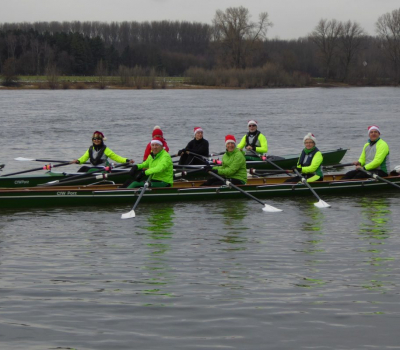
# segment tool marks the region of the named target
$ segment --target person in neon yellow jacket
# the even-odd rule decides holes
[[[297,169],[307,180],[307,182],[323,181],[323,175],[322,168],[323,158],[322,154],[316,146],[316,137],[311,133],[309,133],[303,138],[304,148],[301,153],[296,166],[293,167],[293,169]],[[295,176],[285,181],[291,183],[296,183],[301,181],[301,177]]]
[[[380,138],[380,130],[378,126],[374,125],[368,127],[368,132],[369,140],[364,146],[358,161],[352,162],[357,168],[346,173],[342,179],[352,179],[369,178],[372,177],[360,169],[362,169],[382,177],[388,176],[390,169],[390,161],[389,157],[390,151],[388,144]]]
[[[144,183],[143,179],[147,176],[153,175],[150,184],[151,187],[171,187],[173,183],[173,165],[171,157],[165,149],[163,149],[163,144],[161,140],[157,139],[153,139],[151,142],[151,153],[145,161],[132,167],[129,174],[135,178],[124,183],[122,187],[129,188],[142,187]]]
[[[237,147],[242,151],[243,150],[246,160],[255,161],[259,161],[261,156],[268,151],[268,146],[266,137],[261,133],[257,130],[258,124],[256,120],[249,120],[248,123],[249,132],[245,135],[243,137]]]
[[[116,162],[121,163],[134,163],[134,161],[130,159],[119,156],[104,144],[105,138],[103,133],[99,131],[94,131],[92,138],[93,145],[90,146],[83,156],[70,162],[72,164],[84,164],[89,159],[91,166],[84,166],[79,169],[78,172],[86,172],[97,171],[98,169],[109,165],[108,159],[110,158]]]

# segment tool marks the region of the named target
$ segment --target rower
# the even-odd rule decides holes
[[[204,160],[197,156],[199,155],[205,157],[209,157],[209,142],[203,138],[203,129],[200,127],[194,127],[194,138],[186,146],[186,147],[178,151],[177,155],[181,156],[180,157],[179,164],[182,165],[200,165],[204,164]]]
[[[204,169],[207,173],[211,171],[212,172],[224,178],[229,180],[232,184],[237,185],[243,185],[247,183],[247,178],[246,161],[244,156],[242,152],[236,146],[236,138],[232,135],[226,135],[225,140],[226,152],[222,158],[222,165],[212,167],[207,165]],[[223,185],[226,183],[215,177],[212,177],[200,186],[218,186]]]
[[[316,146],[316,137],[311,133],[309,133],[303,138],[304,148],[301,153],[296,166],[291,169],[297,169],[300,174],[305,178],[306,178],[308,183],[316,181],[323,181],[323,176],[322,167],[323,157],[320,151]],[[284,182],[286,183],[296,183],[301,181],[303,179],[299,176],[294,176]]]
[[[106,139],[103,133],[99,131],[94,131],[92,138],[92,144],[85,153],[85,154],[78,159],[73,160],[69,163],[74,164],[84,164],[89,158],[91,166],[82,166],[77,172],[90,172],[97,171],[105,166],[109,166],[108,158],[109,158],[119,163],[134,163],[134,161],[130,159],[122,157],[116,154],[109,148],[103,143]]]
[[[237,147],[242,151],[243,149],[245,156],[246,160],[255,161],[259,161],[261,156],[268,151],[267,139],[258,129],[258,124],[256,120],[248,120],[248,126],[249,132],[245,135],[244,135]],[[259,156],[257,158],[256,152]]]
[[[390,167],[389,154],[390,152],[388,144],[380,138],[380,130],[378,126],[374,125],[368,127],[368,132],[369,140],[364,146],[362,152],[358,161],[353,162],[357,169],[347,172],[341,179],[352,179],[369,178],[373,177],[365,172],[366,171],[384,178],[388,175]]]
[[[133,179],[128,180],[120,187],[125,188],[143,187],[145,183],[144,177],[152,175],[150,186],[153,187],[171,187],[173,183],[173,165],[171,157],[163,147],[163,144],[161,140],[156,138],[151,141],[151,152],[146,161],[131,167],[130,174]]]
[[[163,132],[160,127],[161,126],[156,125],[153,129],[152,135],[152,139],[159,139],[163,144],[163,148],[168,152],[169,152],[169,148],[167,143],[164,137]],[[143,158],[143,161],[146,161],[151,152],[151,142],[149,142],[146,147]]]

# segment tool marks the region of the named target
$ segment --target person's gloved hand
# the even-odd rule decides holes
[[[204,167],[203,170],[207,173],[211,171],[212,171],[212,166],[208,165]]]
[[[129,173],[131,177],[133,177],[137,171],[138,170],[138,166],[137,165],[133,165],[130,170]]]
[[[136,179],[134,179],[138,182],[141,182],[145,175],[145,170],[141,170],[136,177]]]

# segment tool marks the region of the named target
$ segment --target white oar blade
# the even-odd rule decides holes
[[[127,219],[134,218],[135,216],[135,212],[136,211],[132,210],[129,212],[121,215],[121,219]]]
[[[322,200],[319,200],[319,202],[313,204],[317,207],[320,208],[327,208],[332,207],[329,204]]]
[[[282,210],[267,204],[265,204],[262,210],[266,212],[282,212]]]
[[[31,159],[22,157],[16,157],[18,158],[14,158],[14,160],[21,161],[35,161],[35,159]]]

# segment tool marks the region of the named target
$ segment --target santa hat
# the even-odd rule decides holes
[[[194,127],[194,135],[198,132],[203,132],[203,129],[200,127]]]
[[[161,141],[158,139],[153,139],[152,141],[151,139],[151,144],[158,144],[162,146],[163,145],[162,141]]]
[[[228,142],[232,142],[236,144],[236,138],[232,135],[226,135],[225,138],[225,146]]]
[[[94,135],[97,135],[101,137],[103,141],[107,140],[107,139],[102,132],[98,131],[95,131],[93,134],[92,138],[96,136]]]
[[[159,126],[155,126],[152,133],[152,137],[154,138],[155,136],[159,136],[163,137],[163,133],[160,127]]]
[[[304,142],[308,139],[312,140],[314,143],[315,144],[316,144],[316,140],[315,136],[311,133],[309,133],[304,137],[303,142]]]
[[[370,131],[375,130],[377,130],[379,133],[380,135],[380,130],[378,126],[374,125],[370,126],[368,128],[368,136],[370,132]]]
[[[253,124],[257,126],[258,126],[258,124],[256,120],[249,120],[248,123],[248,127],[249,125],[253,125]]]

